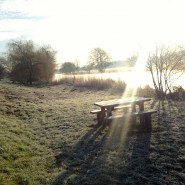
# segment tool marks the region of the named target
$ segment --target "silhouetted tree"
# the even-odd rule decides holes
[[[61,67],[60,72],[65,73],[71,73],[75,72],[76,68],[75,64],[71,62],[67,62],[63,63]]]
[[[13,81],[15,81],[32,84],[33,81],[44,81],[48,82],[53,79],[52,78],[55,72],[56,63],[55,62],[55,57],[56,53],[52,48],[48,46],[40,47],[36,46],[32,41],[25,41],[19,40],[17,41],[13,41],[8,44],[8,60],[11,64],[11,69],[10,76]]]
[[[94,67],[98,69],[100,73],[101,72],[104,72],[106,67],[109,65],[110,58],[109,56],[103,49],[99,48],[96,48],[92,50],[89,57],[89,62],[88,66],[92,68]]]
[[[171,93],[172,91],[174,82],[184,73],[185,67],[185,49],[182,47],[171,48],[163,46],[159,47],[156,47],[156,51],[152,54],[149,57],[147,63],[147,68],[151,74],[156,93],[158,97],[162,99],[165,98],[167,93]]]

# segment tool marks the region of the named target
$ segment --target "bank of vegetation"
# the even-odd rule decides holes
[[[51,83],[56,72],[57,72],[56,57],[56,52],[49,46],[39,46],[32,41],[20,40],[13,40],[8,45],[7,52],[3,55],[0,56],[0,78],[7,77],[14,82],[18,82],[24,84],[30,84]],[[149,57],[145,60],[146,64],[145,68],[150,72],[152,79],[156,97],[160,99],[171,98],[175,98],[174,94],[180,94],[178,97],[184,98],[184,90],[182,86],[174,87],[175,81],[181,77],[185,70],[185,51],[184,47],[180,46],[172,48],[165,46],[156,47],[156,49],[153,53],[149,54]],[[111,66],[117,65],[121,65],[120,62],[112,62],[110,57],[106,51],[101,48],[95,48],[90,52],[89,59],[84,67],[79,67],[79,62],[77,59],[75,63],[69,62],[64,62],[60,67],[59,72],[65,74],[78,73],[82,71],[90,72],[91,70],[95,70],[101,73],[105,72],[106,68],[109,71]],[[62,82],[67,81],[71,83],[76,86],[83,86],[88,88],[103,89],[112,88],[116,89],[124,90],[126,85],[124,82],[115,82],[110,79],[106,80],[100,79],[89,79],[71,78],[65,77],[54,84]],[[123,67],[138,67],[137,62],[140,54],[134,54],[121,62]]]

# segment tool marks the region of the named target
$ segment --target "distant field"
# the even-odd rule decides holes
[[[95,101],[106,100],[110,98],[118,98],[119,96],[110,91],[98,91],[64,85],[37,87],[27,87],[14,84],[0,83],[0,185],[64,185],[107,185],[111,184],[115,185],[132,184],[166,184],[181,185],[185,184],[185,109],[184,102],[160,102],[153,99],[147,106],[158,110],[158,114],[152,116],[152,133],[144,133],[135,128],[127,133],[122,129],[122,124],[118,125],[113,131],[107,127],[100,127],[96,126],[95,115],[91,115],[89,112],[96,108],[93,104]]]

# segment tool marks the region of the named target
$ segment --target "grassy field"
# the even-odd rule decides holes
[[[110,91],[98,91],[64,85],[49,86],[41,87],[27,87],[14,84],[0,83],[0,185],[76,185],[117,185],[132,184],[181,185],[185,184],[185,109],[184,102],[172,102],[151,100],[146,106],[158,110],[158,113],[152,116],[152,133],[144,133],[138,129],[138,123],[133,129],[129,129],[127,133],[122,124],[119,124],[110,128],[96,125],[95,115],[91,115],[89,112],[97,107],[92,104],[96,101],[106,100],[110,98],[118,98],[119,96]]]

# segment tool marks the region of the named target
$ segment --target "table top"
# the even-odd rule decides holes
[[[95,102],[94,105],[96,105],[100,107],[108,107],[121,105],[125,105],[129,104],[143,102],[152,100],[150,99],[152,98],[138,97],[128,97],[126,98],[116,99],[105,101]]]

